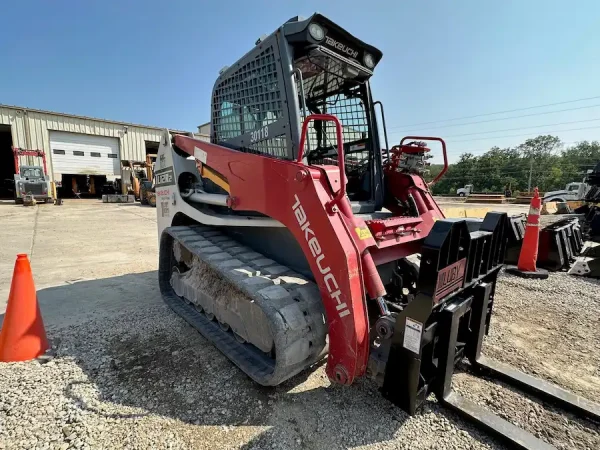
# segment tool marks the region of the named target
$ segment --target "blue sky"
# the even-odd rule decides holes
[[[291,16],[321,12],[363,40],[381,49],[384,55],[372,82],[374,97],[384,102],[390,138],[396,143],[407,131],[446,137],[452,160],[465,150],[479,153],[494,145],[511,146],[539,133],[553,132],[568,143],[586,139],[600,139],[600,3],[596,0],[571,2],[546,0],[499,1],[328,1],[154,1],[53,1],[7,2],[3,7],[3,30],[0,47],[3,69],[0,73],[0,103],[189,130],[209,120],[211,89],[220,69],[248,51],[260,35],[270,33]],[[499,115],[423,125],[417,124],[591,97],[595,99]],[[494,120],[528,113],[529,117]],[[464,123],[484,120],[488,122],[458,126]]]

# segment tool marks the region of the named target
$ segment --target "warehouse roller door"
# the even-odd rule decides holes
[[[50,142],[53,174],[55,180],[60,180],[63,174],[78,175],[102,175],[110,179],[120,176],[119,142],[117,138],[56,131],[50,131]]]

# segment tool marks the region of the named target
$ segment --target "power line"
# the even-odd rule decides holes
[[[462,154],[465,153],[471,153],[478,157],[485,153],[490,151],[497,146],[493,146],[489,148],[482,148],[460,149],[451,149],[446,152],[450,155],[455,155],[458,153]],[[565,148],[559,148],[549,151],[555,156],[561,156],[559,152],[564,152],[568,151],[571,147]],[[440,151],[433,150],[431,154],[432,154],[434,158],[441,155]],[[517,150],[518,145],[514,147],[508,147],[509,149],[513,150]],[[501,150],[505,150],[506,148],[497,147]],[[576,142],[581,142],[580,140]]]
[[[499,173],[494,173],[491,167],[474,167],[468,170],[479,172],[486,169],[487,173],[467,173],[463,175],[451,174],[448,176],[453,177],[463,177],[467,176],[472,177],[474,176],[479,177],[487,177],[496,175],[515,174],[525,173],[529,172],[529,167],[522,166],[522,168],[507,170],[499,169]],[[595,164],[574,164],[573,166],[548,164],[542,165],[534,166],[537,171],[545,171],[551,168],[555,168],[567,170],[573,168],[577,170],[587,168],[595,167]]]
[[[451,149],[446,151],[448,155],[471,153],[476,154],[478,157],[480,153],[484,153],[489,151],[493,148],[498,146],[492,146],[486,149]],[[447,143],[460,142],[466,142],[479,140],[496,139],[494,138],[485,138],[468,140],[458,141],[447,141]],[[584,141],[571,141],[569,142],[559,142],[563,145],[576,144],[583,142]],[[555,152],[567,151],[570,147],[565,148],[557,148],[550,151]],[[557,131],[547,132],[550,134],[562,131],[574,131],[572,130],[561,130]],[[525,136],[537,134],[538,133],[528,133],[530,134],[516,135],[517,136]],[[438,156],[438,152],[434,150],[433,155],[434,157]],[[518,145],[513,147],[504,147],[517,150]],[[498,138],[512,137],[510,136],[498,136]],[[600,128],[600,127],[590,127],[582,129],[595,128]]]
[[[445,119],[433,121],[417,123],[399,126],[394,128],[404,128],[422,125],[426,125],[436,123],[467,119],[475,118],[508,113],[533,109],[550,106],[555,106],[559,105],[572,103],[600,98],[600,96],[593,96],[595,97],[590,97],[566,101],[547,104],[514,109],[495,112],[489,113],[479,114],[471,116],[466,116],[450,119]]]
[[[565,160],[564,161],[565,155],[551,155],[555,158],[551,160],[543,158],[537,166],[545,168],[550,167],[555,167],[567,169],[574,167],[594,167],[599,162],[600,157],[587,157]],[[489,161],[483,161],[487,164],[483,164],[480,159],[486,155],[484,154],[483,154],[473,156],[478,159],[473,159],[473,166],[467,170],[485,170],[498,169],[503,170],[496,163]],[[530,158],[525,156],[517,156],[519,157],[508,159],[501,159],[500,163],[511,168],[509,170],[521,170],[521,168],[516,168],[514,167],[530,161]],[[442,166],[444,163],[439,162],[435,163],[431,163],[431,165],[438,166]],[[460,163],[458,160],[457,162],[448,164],[451,168]],[[523,170],[529,170],[529,168],[524,167]]]
[[[456,137],[469,136],[481,134],[485,134],[501,132],[522,130],[534,128],[541,128],[551,126],[557,126],[571,124],[590,122],[596,121],[600,120],[600,118],[591,119],[574,121],[565,122],[534,126],[505,129],[488,131],[472,133],[461,134],[453,135],[448,135],[444,137]]]
[[[558,162],[542,161],[542,163],[537,165],[538,168],[543,168],[554,167],[566,169],[574,167],[591,167],[596,165],[598,160],[597,158],[590,158],[588,159],[582,160],[571,164],[559,161]],[[466,170],[490,170],[494,169],[503,170],[505,169],[494,164],[483,164],[475,162],[474,166]],[[524,167],[526,166],[516,168],[515,166],[530,162],[530,158],[519,158],[519,161],[512,161],[513,164],[510,164],[510,170],[518,171],[520,170],[529,171],[529,167]],[[451,167],[456,166],[459,162],[448,165]],[[439,166],[444,165],[441,163],[437,163],[434,165]],[[507,163],[506,161],[502,161],[503,163]],[[585,163],[593,163],[591,164],[583,164]]]
[[[461,150],[457,150],[449,151],[448,154],[465,153],[472,153],[474,154],[478,152],[485,152],[483,153],[490,151],[493,147],[492,148],[484,149],[475,149]],[[574,144],[578,144],[583,141],[569,141],[567,142],[561,142],[561,144],[566,146]],[[572,147],[568,147],[564,149],[560,148],[551,151],[555,152],[565,151]],[[517,149],[514,147],[507,147],[513,149]]]
[[[513,119],[520,118],[537,116],[577,110],[593,108],[600,106],[600,104],[572,108],[568,108],[560,110],[528,114],[516,116],[511,116],[503,118],[483,120],[483,121],[468,122],[460,124],[449,125],[430,127],[425,130],[453,127],[476,124],[486,123]],[[422,128],[421,129],[405,130],[396,131],[389,133],[393,135],[420,131],[424,129]],[[394,129],[400,127],[388,127],[388,129]]]
[[[454,181],[482,180],[487,179],[494,178],[511,177],[515,176],[524,175],[528,173],[529,169],[524,170],[526,171],[520,172],[513,172],[507,171],[497,174],[489,175],[491,174],[467,174],[460,176],[450,176],[444,175],[441,180]],[[543,175],[543,171],[534,171],[533,174],[538,178]],[[575,171],[580,172],[584,169],[584,166]],[[592,166],[586,166],[589,167],[594,167]]]
[[[478,158],[482,156],[486,153],[490,151],[493,147],[485,149],[481,148],[475,149],[459,149],[446,151],[448,155],[465,154],[469,153]],[[563,156],[557,153],[567,151],[570,147],[565,148],[559,148],[552,150],[554,156],[562,157]],[[442,157],[441,153],[437,151],[433,151],[432,154],[435,158],[440,158]],[[577,144],[583,141],[571,141],[569,142],[562,142],[563,145]],[[590,158],[591,161],[595,161],[598,159]],[[516,150],[516,147],[508,147],[515,150]],[[435,164],[441,164],[439,163],[432,163]]]
[[[594,167],[597,163],[597,159],[587,159],[580,162],[572,163],[572,164],[562,161],[555,162],[547,161],[542,161],[534,167],[541,169],[545,169],[551,167],[566,169],[569,169],[573,167]],[[473,171],[498,169],[499,170],[507,170],[517,172],[522,170],[529,171],[529,167],[521,166],[523,167],[514,167],[529,162],[529,158],[521,158],[521,162],[516,162],[508,168],[504,169],[495,165],[480,165],[476,163],[471,167],[467,168],[463,166],[463,170],[475,170]],[[450,168],[455,167],[460,163],[455,163],[450,165]],[[441,166],[443,164],[436,164],[437,166]]]
[[[521,162],[522,167],[517,167],[511,166],[510,169],[506,168],[504,169],[496,166],[484,165],[480,165],[476,164],[472,167],[468,168],[464,167],[458,167],[466,172],[460,175],[449,173],[449,175],[444,177],[450,179],[456,178],[475,177],[480,177],[501,176],[509,174],[521,174],[529,172],[530,168],[522,164],[528,162],[528,159],[524,159]],[[547,171],[550,169],[555,168],[566,170],[583,170],[587,168],[594,168],[597,164],[597,159],[589,160],[595,162],[591,164],[584,164],[581,162],[570,164],[565,162],[553,163],[544,160],[542,164],[534,166],[535,171],[539,173]],[[456,163],[450,166],[450,170],[456,167]]]
[[[447,155],[454,155],[458,154],[460,155],[469,153],[478,158],[482,156],[486,153],[492,150],[495,147],[491,147],[486,149],[481,148],[475,149],[458,149],[454,150],[452,149],[447,151]],[[573,144],[578,144],[584,141],[577,141],[559,142],[567,148],[557,148],[550,151],[553,152],[553,156],[564,157],[558,153],[561,152],[565,152],[574,147]],[[438,151],[432,151],[434,158],[441,158],[442,156]],[[588,158],[579,160],[580,161],[586,160],[591,161],[597,161],[597,158],[593,157]],[[516,147],[508,147],[508,148],[516,150],[517,145]],[[522,158],[522,155],[517,157]],[[432,163],[435,164],[441,164],[439,163]]]
[[[468,142],[480,140],[501,139],[501,138],[516,137],[529,136],[534,135],[539,133],[526,133],[524,134],[517,134],[500,136],[483,138],[477,138],[473,139],[450,141],[446,141],[449,142],[455,143],[462,142]],[[548,131],[546,134],[550,135],[556,133],[560,133],[574,131],[578,131],[592,129],[596,129],[600,128],[600,126],[596,126],[592,127],[586,127],[569,129],[561,130],[556,130]]]

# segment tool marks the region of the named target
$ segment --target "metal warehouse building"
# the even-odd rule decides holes
[[[72,177],[95,177],[105,181],[111,181],[121,176],[121,160],[146,162],[146,155],[156,153],[164,128],[154,127],[40,110],[14,106],[0,105],[0,179],[5,190],[0,195],[6,196],[6,188],[14,178],[15,164],[12,147],[27,150],[40,150],[45,153],[49,178],[58,185],[69,186]],[[42,165],[41,158],[34,156],[19,156],[19,165]],[[208,136],[196,134],[199,139],[208,140]]]

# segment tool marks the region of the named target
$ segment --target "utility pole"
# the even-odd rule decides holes
[[[533,154],[530,158],[530,167],[528,185],[528,192],[532,192],[531,189],[532,180],[533,162]]]

